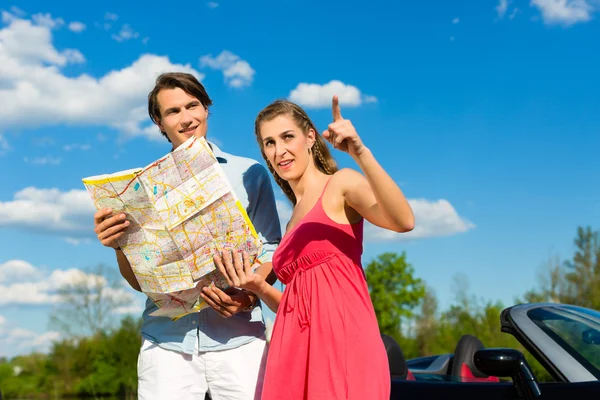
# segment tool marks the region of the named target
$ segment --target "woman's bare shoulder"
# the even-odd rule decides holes
[[[333,174],[331,183],[335,184],[336,186],[340,186],[348,189],[355,185],[362,183],[365,178],[360,172],[350,168],[342,168]]]

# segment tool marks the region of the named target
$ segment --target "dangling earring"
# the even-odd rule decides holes
[[[312,153],[312,149],[310,146],[308,149],[308,154],[311,155]]]

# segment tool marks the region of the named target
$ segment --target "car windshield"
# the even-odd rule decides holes
[[[600,379],[600,313],[596,311],[576,307],[562,306],[560,307],[543,307],[530,310],[527,314],[537,325],[566,351],[598,379]]]

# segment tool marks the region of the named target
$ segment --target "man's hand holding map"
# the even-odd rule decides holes
[[[97,209],[112,208],[114,213],[124,212],[130,222],[127,232],[117,242],[130,263],[142,291],[150,297],[159,308],[152,314],[174,318],[203,309],[207,306],[199,296],[202,287],[213,282],[223,289],[227,284],[214,265],[213,254],[226,249],[245,250],[252,261],[257,261],[262,251],[262,245],[245,211],[238,200],[229,182],[205,139],[192,137],[172,152],[143,169],[133,169],[112,174],[85,178],[83,182]]]

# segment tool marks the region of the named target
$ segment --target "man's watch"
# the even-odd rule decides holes
[[[253,310],[257,305],[259,300],[257,295],[256,294],[249,291],[244,290],[249,296],[252,300],[250,304],[246,307],[241,310],[243,312],[249,312]]]

